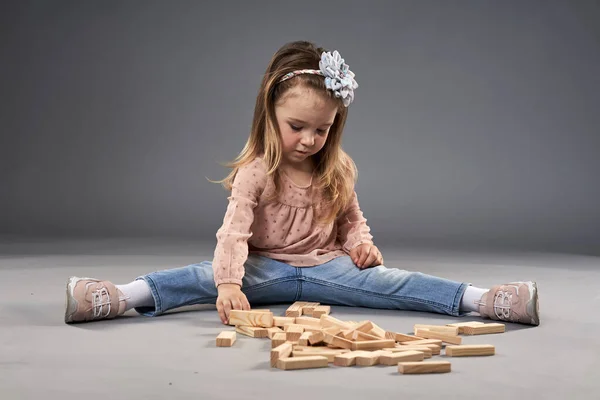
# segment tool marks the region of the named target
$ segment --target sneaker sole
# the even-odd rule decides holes
[[[526,282],[517,282],[522,283],[527,285],[529,292],[530,296],[529,300],[526,305],[526,310],[528,315],[531,319],[530,324],[535,326],[539,325],[539,304],[538,291],[536,282],[530,281]]]
[[[77,301],[73,295],[73,291],[77,283],[82,280],[91,280],[95,281],[97,280],[92,278],[78,277],[73,276],[68,279],[66,287],[65,308],[65,314],[64,319],[65,323],[69,324],[77,322],[73,320],[73,314],[77,311],[78,305]]]

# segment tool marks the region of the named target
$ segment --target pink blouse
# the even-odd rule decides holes
[[[242,279],[244,275],[244,265],[249,253],[268,257],[296,267],[309,267],[325,263],[335,258],[349,254],[351,249],[363,243],[373,243],[373,237],[359,206],[356,190],[348,207],[338,217],[335,221],[327,225],[317,224],[316,217],[327,210],[321,208],[320,191],[313,190],[312,183],[307,186],[300,186],[294,183],[286,173],[282,173],[284,185],[280,188],[282,192],[276,200],[268,201],[265,199],[274,189],[273,177],[266,174],[266,165],[261,157],[257,157],[254,161],[240,168],[236,174],[223,223],[216,234],[217,242],[214,253],[213,266],[215,284],[234,283],[242,286]]]

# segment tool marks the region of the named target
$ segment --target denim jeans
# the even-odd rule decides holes
[[[242,290],[252,307],[260,305],[290,303],[297,301],[307,301],[330,305],[352,306],[370,308],[424,311],[457,316],[462,315],[459,309],[460,302],[468,284],[453,281],[420,273],[379,266],[362,270],[357,267],[349,256],[338,257],[323,264],[311,267],[297,267],[266,257],[253,254],[249,254],[245,263],[245,273]],[[155,307],[140,307],[135,309],[138,313],[148,316],[157,316],[169,310],[184,306],[198,304],[216,304],[218,292],[214,282],[211,260],[196,264],[154,272],[137,278],[146,280],[150,288],[155,302]]]

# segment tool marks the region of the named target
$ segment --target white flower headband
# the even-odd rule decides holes
[[[337,50],[333,52],[323,52],[319,64],[320,69],[304,69],[291,72],[283,76],[278,82],[282,82],[295,76],[306,73],[320,75],[325,77],[325,84],[328,89],[332,90],[337,98],[341,97],[345,107],[348,107],[354,99],[354,90],[359,86],[354,78],[355,74],[349,70],[349,66],[345,62]]]

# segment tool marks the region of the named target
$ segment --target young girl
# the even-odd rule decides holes
[[[192,304],[216,304],[222,322],[227,323],[231,309],[248,310],[254,305],[308,301],[325,304],[390,309],[426,311],[458,316],[474,311],[489,319],[539,325],[538,296],[536,282],[515,282],[483,289],[464,283],[384,266],[384,261],[360,209],[354,186],[357,175],[355,163],[341,147],[342,133],[357,84],[354,75],[337,51],[331,53],[308,42],[299,41],[286,44],[275,53],[268,66],[257,97],[250,137],[236,161],[227,165],[234,170],[221,183],[231,194],[223,223],[216,235],[217,241],[213,260],[178,268],[154,272],[123,285],[89,278],[70,277],[67,284],[65,322],[70,323],[114,318],[133,308],[142,315],[157,316],[169,310]]]

